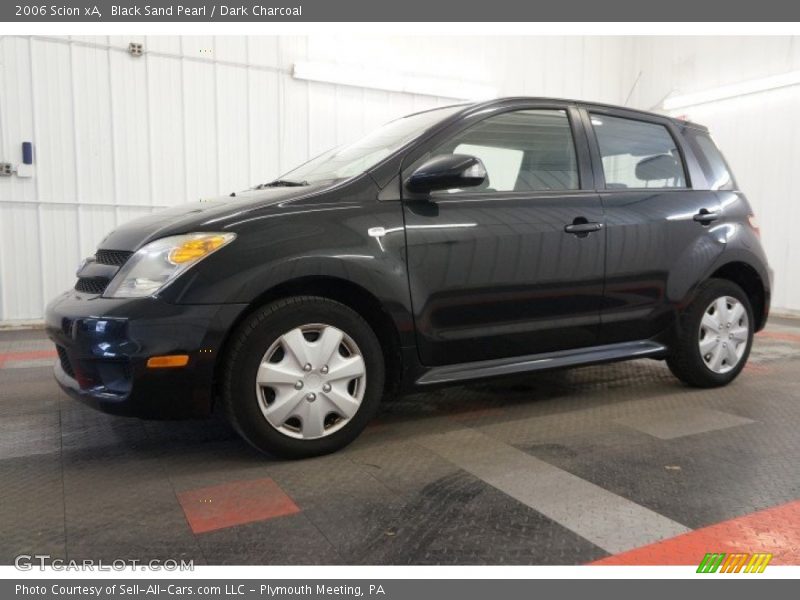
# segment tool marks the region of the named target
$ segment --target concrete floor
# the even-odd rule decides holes
[[[634,555],[630,562],[671,561],[652,549],[689,540],[700,530],[709,553],[727,548],[775,552],[774,564],[800,562],[800,458],[800,321],[772,319],[766,331],[758,335],[748,366],[736,382],[727,388],[703,391],[687,388],[672,377],[663,363],[645,360],[540,374],[512,382],[492,382],[416,395],[386,405],[379,417],[352,446],[334,455],[303,461],[279,461],[263,457],[241,442],[223,421],[147,422],[98,414],[61,394],[51,376],[52,349],[39,330],[0,331],[0,563],[9,565],[17,554],[42,554],[71,559],[193,559],[195,564],[342,563],[399,564],[579,564]],[[727,532],[718,540],[704,527],[723,522]],[[698,564],[694,553],[678,550],[677,563]],[[761,518],[757,527],[739,520]]]

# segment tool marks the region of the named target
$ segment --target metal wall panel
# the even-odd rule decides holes
[[[42,279],[42,291],[45,298],[51,298],[74,283],[75,279],[74,273],[80,260],[79,247],[79,241],[80,233],[78,225],[78,214],[75,206],[63,204],[47,204],[41,206],[39,212],[40,241],[41,249],[41,270],[31,272],[31,276],[40,275]]]
[[[21,142],[34,140],[33,110],[31,104],[32,81],[30,43],[24,39],[4,37],[0,39],[0,151],[3,155],[0,160],[9,161],[21,160]],[[32,202],[36,200],[36,181],[12,177],[0,180],[0,201],[28,201]]]
[[[34,111],[34,129],[37,152],[37,199],[41,202],[77,202],[77,189],[75,117],[71,61],[71,45],[34,40],[31,43],[31,65],[33,88],[30,100]],[[9,107],[10,115],[13,115],[13,109]]]
[[[216,144],[220,191],[227,192],[239,190],[251,183],[250,164],[247,158],[250,152],[249,143],[251,135],[259,135],[261,132],[251,132],[248,115],[248,71],[246,67],[219,65],[216,68],[217,137]]]
[[[186,160],[184,145],[183,94],[181,60],[152,55],[146,57],[147,62],[148,116],[150,148],[147,153],[151,175],[151,192],[149,196],[151,203],[157,205],[172,205],[183,201],[187,198],[185,168]]]
[[[0,178],[0,323],[39,319],[47,299],[73,284],[75,267],[114,226],[160,208],[216,195],[269,180],[332,146],[350,141],[376,125],[409,112],[451,103],[453,99],[300,81],[291,77],[292,64],[303,59],[367,65],[403,73],[440,77],[494,86],[499,94],[575,96],[620,103],[632,82],[630,57],[633,40],[622,38],[584,38],[327,36],[307,37],[122,36],[0,37],[0,160],[19,161],[21,141],[34,141],[36,161],[34,178]],[[127,51],[129,42],[144,43],[145,56],[133,58]]]
[[[113,142],[109,66],[109,57],[107,52],[101,49],[76,45],[71,48],[72,88],[75,146],[74,156],[81,160],[75,160],[77,200],[86,203],[109,203],[114,201],[115,191],[113,160]]]
[[[280,145],[277,133],[280,128],[281,116],[279,110],[279,92],[278,83],[282,75],[274,71],[251,67],[248,72],[248,86],[247,107],[249,134],[249,157],[251,179],[250,183],[255,184],[269,181],[280,175],[279,163]]]
[[[185,142],[183,150],[185,158],[187,198],[197,199],[204,196],[213,195],[217,192],[219,178],[216,147],[217,127],[216,110],[217,112],[215,65],[204,62],[184,60],[183,65],[183,120],[185,135]]]
[[[337,144],[337,125],[336,121],[339,107],[337,102],[336,87],[323,83],[310,82],[309,87],[309,104],[308,108],[309,130],[309,156],[316,156]]]
[[[150,182],[152,178],[149,153],[150,148],[147,73],[147,58],[133,58],[123,51],[108,51],[110,67],[109,72],[110,80],[113,147],[112,151],[114,163],[115,195],[111,202],[122,204],[150,204]],[[36,148],[42,148],[40,142]]]
[[[2,275],[0,282],[0,306],[6,319],[25,320],[41,318],[41,304],[43,297],[41,272],[43,263],[40,244],[39,206],[33,203],[19,202],[17,203],[0,203],[0,233],[2,237],[2,245],[0,251],[0,267]]]

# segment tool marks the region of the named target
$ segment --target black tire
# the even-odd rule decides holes
[[[381,346],[375,334],[367,322],[349,307],[327,298],[311,296],[297,296],[276,301],[257,309],[241,323],[233,334],[227,352],[222,390],[222,406],[224,414],[237,432],[251,445],[262,452],[288,458],[301,458],[327,454],[343,448],[357,437],[377,411],[384,391],[385,366]],[[336,327],[347,334],[359,347],[366,369],[366,386],[357,412],[339,429],[323,437],[312,439],[298,439],[288,436],[271,425],[262,413],[255,389],[256,374],[264,354],[276,340],[292,329],[311,323],[322,323]]]
[[[686,307],[678,319],[676,336],[667,359],[667,363],[672,373],[679,379],[690,386],[702,388],[709,388],[727,385],[737,377],[746,364],[752,346],[754,319],[751,303],[742,289],[731,281],[719,279],[710,279],[699,286],[693,301]],[[701,321],[706,310],[714,300],[724,296],[732,297],[739,301],[745,309],[747,317],[747,339],[744,351],[733,369],[723,373],[714,372],[705,362],[699,348]]]

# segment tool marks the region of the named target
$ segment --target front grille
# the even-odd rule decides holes
[[[63,371],[70,377],[74,379],[75,378],[75,374],[66,351],[63,347],[57,345],[56,348],[60,363]]]
[[[84,278],[79,278],[75,286],[76,291],[94,294],[102,294],[110,281],[104,278],[90,277],[86,277]]]
[[[129,251],[115,250],[107,250],[101,249],[96,251],[95,258],[96,262],[104,265],[121,266],[129,259],[133,252]]]
[[[75,285],[75,290],[86,293],[93,294],[102,294],[108,285],[111,277],[97,277],[97,269],[91,269],[93,263],[100,265],[113,266],[119,268],[126,263],[133,253],[131,251],[98,249],[96,253],[93,262],[90,262],[79,271],[79,278]],[[80,277],[80,273],[90,274],[93,270],[95,276]],[[110,270],[100,268],[100,272],[104,274]]]

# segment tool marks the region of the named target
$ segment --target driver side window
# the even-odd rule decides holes
[[[483,162],[488,175],[487,180],[477,191],[526,192],[578,189],[579,183],[577,163],[570,123],[565,110],[536,109],[509,112],[488,118],[453,137],[434,151],[432,155],[453,154],[467,154],[478,158]]]

